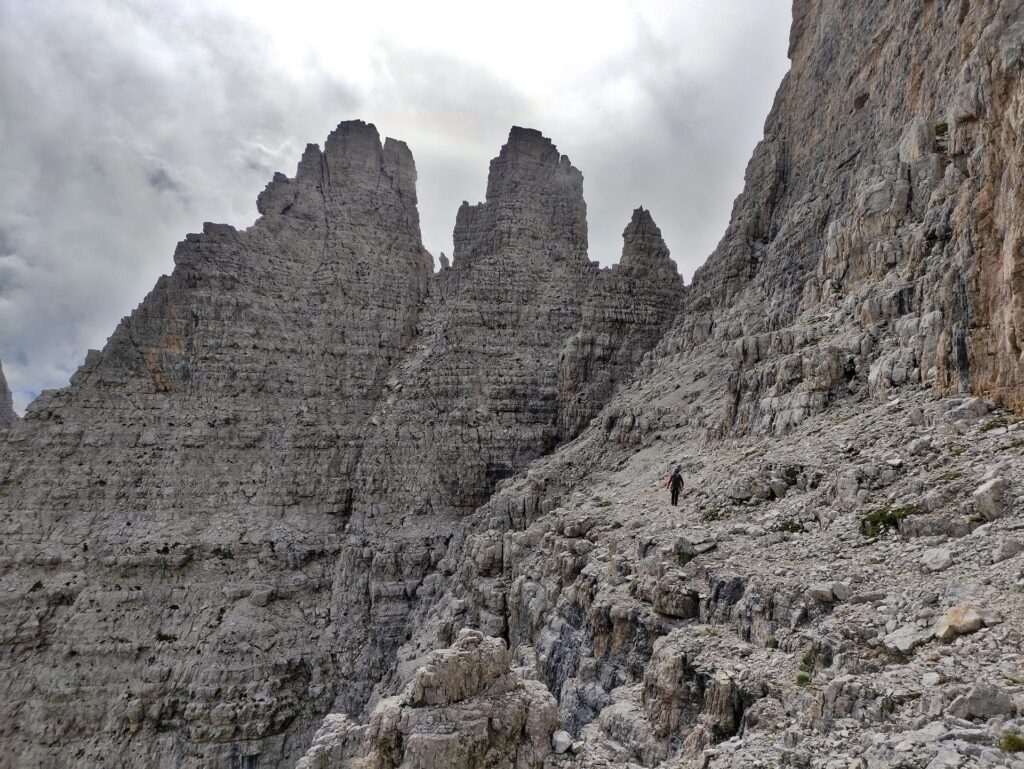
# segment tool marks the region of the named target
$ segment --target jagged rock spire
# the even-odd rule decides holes
[[[633,213],[629,223],[623,231],[623,250],[618,266],[621,270],[631,271],[669,269],[673,272],[678,272],[675,263],[670,257],[670,253],[660,230],[649,211],[640,206]]]

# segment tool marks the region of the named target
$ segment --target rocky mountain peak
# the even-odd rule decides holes
[[[583,176],[549,139],[536,130],[514,127],[499,154],[490,164],[485,202],[473,205],[464,202],[458,213],[453,237],[454,243],[453,266],[457,269],[465,265],[467,259],[497,265],[493,260],[498,257],[506,269],[527,270],[547,269],[553,263],[562,263],[567,270],[586,269],[588,240],[586,205],[583,196]],[[475,236],[480,232],[489,233],[485,242]]]
[[[1024,689],[1019,674],[1024,637],[1024,458],[1020,417],[1000,405],[1022,404],[1021,111],[1024,100],[1024,8],[1018,0],[964,2],[797,0],[789,72],[778,93],[723,240],[686,289],[651,214],[639,207],[624,230],[621,263],[605,271],[588,261],[582,175],[540,132],[516,127],[491,165],[485,201],[458,210],[453,267],[434,274],[420,240],[412,154],[362,121],[343,122],[323,147],[308,146],[294,178],[278,173],[260,196],[261,219],[245,231],[213,224],[179,244],[175,267],[62,390],[43,394],[4,439],[0,456],[0,754],[23,766],[167,766],[258,769],[513,765],[541,769],[610,767],[1024,767]],[[677,505],[670,504],[665,476],[680,465],[686,481]]]
[[[675,262],[670,259],[670,252],[664,241],[660,230],[649,211],[641,206],[634,210],[631,220],[623,232],[623,250],[617,266],[622,270],[638,271],[643,270],[657,271],[665,269],[677,274]]]
[[[568,157],[561,155],[551,140],[545,137],[538,130],[515,127],[510,132],[507,143],[502,147],[498,156],[491,161],[485,198],[487,204],[520,206],[527,205],[532,209],[557,208],[568,224],[579,228],[579,235],[585,238],[586,222],[586,208],[583,198],[583,175],[571,163]]]

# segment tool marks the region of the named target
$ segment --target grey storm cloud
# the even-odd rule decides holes
[[[0,357],[20,410],[43,388],[63,386],[90,348],[101,347],[120,317],[130,312],[171,264],[175,243],[210,220],[246,226],[256,217],[255,197],[276,170],[292,174],[305,143],[320,143],[340,120],[359,118],[376,123],[382,134],[407,140],[417,161],[424,244],[436,256],[451,249],[451,232],[459,202],[483,198],[488,164],[515,123],[540,129],[584,172],[592,258],[608,264],[618,259],[622,229],[639,203],[651,210],[686,277],[706,258],[723,232],[749,156],[784,70],[790,0],[690,0],[655,6],[621,0],[613,24],[591,32],[598,6],[536,3],[535,14],[556,13],[547,23],[487,13],[488,3],[433,3],[421,41],[393,33],[402,14],[423,6],[391,2],[387,10],[338,4],[333,18],[321,18],[322,4],[279,4],[271,22],[258,1],[0,0]],[[489,42],[502,33],[528,35],[539,34],[492,53]],[[296,32],[291,39],[278,35],[281,18]],[[567,23],[578,19],[586,29],[577,34]]]

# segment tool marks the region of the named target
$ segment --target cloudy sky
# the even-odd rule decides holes
[[[622,230],[636,204],[650,208],[687,280],[717,243],[780,79],[789,65],[785,55],[791,0],[587,0],[315,2],[311,0],[0,0],[0,355],[19,410],[41,389],[64,385],[89,348],[101,347],[120,317],[132,311],[160,274],[171,271],[174,243],[209,219],[247,227],[256,216],[255,198],[276,169],[292,175],[304,144],[320,143],[339,121],[358,117],[376,124],[382,134],[407,140],[417,161],[424,243],[433,254],[451,253],[451,232],[458,203],[483,198],[487,167],[514,124],[542,129],[585,175],[592,257],[608,265],[618,259]]]

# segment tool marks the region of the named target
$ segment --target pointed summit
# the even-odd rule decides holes
[[[670,253],[659,228],[648,210],[641,206],[634,210],[631,220],[623,232],[623,251],[618,265],[619,269],[631,272],[668,269],[673,273],[678,273],[676,264],[670,257]]]

